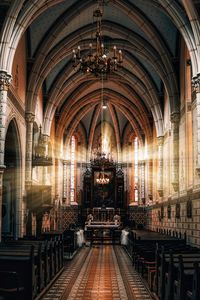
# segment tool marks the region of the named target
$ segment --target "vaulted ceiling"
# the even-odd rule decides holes
[[[74,70],[72,66],[72,50],[79,45],[81,46],[81,54],[87,53],[89,44],[95,36],[96,27],[93,21],[93,13],[99,2],[103,5],[102,29],[105,47],[110,50],[115,44],[123,53],[123,65],[118,71],[110,74],[103,84],[103,93],[108,104],[108,108],[104,116],[114,129],[116,139],[121,143],[127,127],[131,125],[134,132],[142,140],[151,138],[152,134],[153,122],[156,129],[157,136],[163,135],[163,106],[164,88],[169,100],[171,112],[177,111],[179,107],[179,68],[181,24],[187,24],[189,33],[191,28],[182,1],[178,1],[142,0],[112,0],[96,1],[86,0],[82,1],[74,0],[63,1],[59,0],[43,1],[20,1],[24,2],[18,15],[18,19],[25,22],[27,17],[27,26],[26,31],[28,43],[29,71],[27,94],[27,111],[34,111],[38,91],[42,88],[44,96],[44,117],[43,132],[49,135],[52,119],[56,113],[57,119],[56,129],[58,137],[64,134],[69,138],[79,123],[84,129],[88,141],[92,138],[91,129],[100,123],[100,117],[101,111],[100,102],[102,83],[100,79],[90,74],[84,74],[78,69]]]

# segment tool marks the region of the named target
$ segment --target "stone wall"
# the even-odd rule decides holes
[[[155,231],[159,229],[163,229],[180,234],[180,232],[183,237],[186,232],[187,243],[196,246],[200,246],[200,193],[195,193],[197,194],[188,195],[177,200],[173,200],[165,202],[152,206],[147,209],[147,228]],[[180,206],[180,216],[177,214]],[[171,217],[170,214],[170,209],[171,211]]]

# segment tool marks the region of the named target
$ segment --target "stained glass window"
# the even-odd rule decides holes
[[[75,157],[76,143],[75,138],[76,137],[72,136],[71,141],[71,168],[70,172],[71,170],[70,177],[70,202],[74,202],[75,200]]]
[[[134,142],[134,198],[137,203],[138,201],[138,139],[139,138],[135,137]]]

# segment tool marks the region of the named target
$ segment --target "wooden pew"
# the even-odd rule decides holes
[[[52,248],[53,253],[52,253],[54,261],[54,266],[51,267],[52,273],[56,274],[56,273],[60,271],[60,270],[63,266],[64,250],[64,237],[65,235],[63,231],[48,231],[50,232],[46,232],[42,233],[41,237],[43,240],[47,240],[52,242],[53,244],[51,248]],[[66,241],[65,244],[66,246]]]
[[[24,287],[17,272],[11,271],[1,271],[0,269],[0,298],[3,299],[13,299],[17,300],[22,299],[22,292],[24,291]]]
[[[19,250],[24,251],[25,247],[28,246],[33,245],[35,250],[36,255],[35,260],[35,264],[37,267],[38,272],[37,277],[37,285],[38,293],[44,288],[46,284],[49,280],[49,272],[48,255],[46,242],[38,241],[16,240],[12,240],[14,241],[7,241],[3,246],[3,243],[0,247],[0,250],[2,247],[18,249]]]
[[[31,300],[35,298],[37,294],[37,281],[36,276],[37,272],[34,261],[35,261],[36,254],[35,253],[34,246],[29,246],[31,247],[27,248],[23,251],[17,249],[3,248],[0,249],[0,259],[1,271],[8,272],[13,272],[13,271],[17,273],[20,279],[23,289],[21,299],[29,299]],[[2,294],[0,291],[0,295],[3,295],[3,291]]]
[[[176,300],[186,300],[187,298],[187,293],[188,289],[193,291],[193,295],[192,299],[195,300],[200,299],[199,288],[199,281],[194,280],[199,277],[198,274],[199,273],[195,274],[195,272],[199,272],[198,271],[196,266],[200,263],[200,258],[193,257],[190,261],[186,260],[181,254],[179,257],[179,262],[177,267],[176,265],[177,271],[176,273],[175,271],[174,280],[174,292],[173,299]],[[195,285],[193,290],[193,284],[195,284]]]
[[[199,300],[200,294],[200,267],[198,262],[194,262],[194,271],[192,287],[190,288],[186,288],[186,300]]]
[[[132,256],[133,264],[138,272],[141,272],[142,276],[144,276],[145,271],[149,265],[150,266],[151,264],[155,265],[155,244],[151,242],[147,242],[149,243],[142,243],[135,245],[135,247]]]
[[[59,238],[54,238],[53,236],[53,239],[47,240],[26,240],[21,239],[16,241],[9,241],[5,243],[8,244],[24,244],[22,245],[28,244],[32,244],[37,246],[37,245],[42,243],[42,258],[45,264],[45,277],[49,278],[47,281],[57,273],[63,266],[63,240]],[[50,265],[53,264],[55,265],[51,267],[51,275],[50,272]],[[51,248],[50,246],[51,243]]]
[[[166,246],[164,247],[185,247],[185,242],[181,240],[168,239],[167,236],[164,240],[163,237],[160,239],[155,239],[157,240],[152,239],[140,240],[136,240],[133,245],[133,264],[137,266],[137,267],[139,271],[139,266],[137,265],[142,265],[141,270],[145,271],[144,270],[147,266],[153,262],[156,263],[156,255],[155,250],[157,246],[160,247],[164,245]]]
[[[141,272],[142,276],[146,276],[149,283],[152,289],[152,283],[154,280],[154,286],[156,286],[156,292],[157,290],[158,283],[156,261],[156,252],[155,254],[156,244],[159,248],[164,245],[168,248],[175,247],[179,247],[183,248],[187,245],[185,239],[179,239],[168,235],[164,235],[158,232],[154,232],[146,230],[132,230],[132,236],[133,234],[132,241],[130,240],[130,244],[132,243],[132,260],[133,264],[138,271]]]
[[[63,239],[63,231],[50,231],[48,232],[43,232],[41,236],[42,239],[45,240],[50,240],[48,241],[53,240],[62,241]]]
[[[0,244],[0,249],[8,249],[8,247],[11,251],[14,249],[22,252],[26,251],[26,247],[30,247],[30,245],[34,245],[36,257],[35,258],[35,264],[37,267],[37,294],[41,292],[50,282],[54,278],[56,274],[62,270],[63,266],[63,241],[61,240],[52,241],[22,240],[15,241],[8,241],[5,243]]]
[[[162,234],[159,232],[153,232],[146,230],[133,230],[129,237],[129,245],[127,248],[132,255],[133,264],[138,271],[141,272],[142,276],[146,276],[147,274],[148,281],[153,288],[152,282],[154,282],[154,290],[158,295],[160,299],[165,300],[165,299],[172,300],[173,294],[171,293],[173,282],[171,275],[169,275],[173,273],[169,267],[170,257],[170,250],[176,253],[175,258],[176,263],[179,255],[185,253],[185,257],[189,256],[186,260],[192,260],[196,254],[197,260],[200,257],[199,250],[186,245],[186,239],[181,239],[182,236],[179,234],[172,236],[172,232],[167,231],[167,235]],[[165,257],[161,250],[164,245],[165,249]],[[157,250],[155,250],[157,244]],[[130,250],[131,246],[133,250]]]
[[[169,244],[164,245],[166,246],[162,246],[159,250],[159,245],[157,245],[156,254],[156,278],[155,283],[156,287],[155,290],[158,295],[164,297],[165,289],[165,273],[171,272],[170,268],[172,267],[173,260],[172,253],[174,253],[175,257],[177,257],[182,253],[188,254],[189,256],[193,254],[191,253],[195,253],[199,250],[197,250],[189,246],[185,246],[181,244],[173,244],[175,245]]]
[[[161,262],[159,267],[158,268],[158,287],[157,292],[160,299],[168,299],[172,300],[174,296],[174,281],[176,277],[177,279],[180,253],[184,259],[184,262],[189,265],[188,266],[193,268],[193,260],[199,260],[200,262],[200,253],[190,250],[184,250],[184,248],[182,249],[171,249],[170,252],[162,252]]]
[[[75,253],[74,252],[77,248],[76,237],[75,232],[77,231],[73,230],[69,229],[70,230],[65,230],[63,234],[63,240],[64,248],[64,252],[66,252],[71,254]]]

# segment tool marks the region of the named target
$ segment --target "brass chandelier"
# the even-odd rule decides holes
[[[118,68],[122,66],[123,59],[121,50],[117,50],[117,46],[113,46],[112,52],[109,52],[105,47],[103,42],[102,29],[102,18],[103,14],[102,10],[98,7],[93,13],[93,18],[96,19],[96,32],[95,49],[93,49],[93,45],[91,42],[89,45],[89,54],[81,56],[81,48],[79,45],[76,50],[74,48],[72,55],[73,67],[76,71],[78,67],[83,73],[93,73],[96,77],[105,75],[118,70]]]
[[[102,185],[108,184],[110,180],[108,176],[107,176],[104,171],[103,169],[101,173],[100,171],[98,178],[96,178],[96,183]]]

